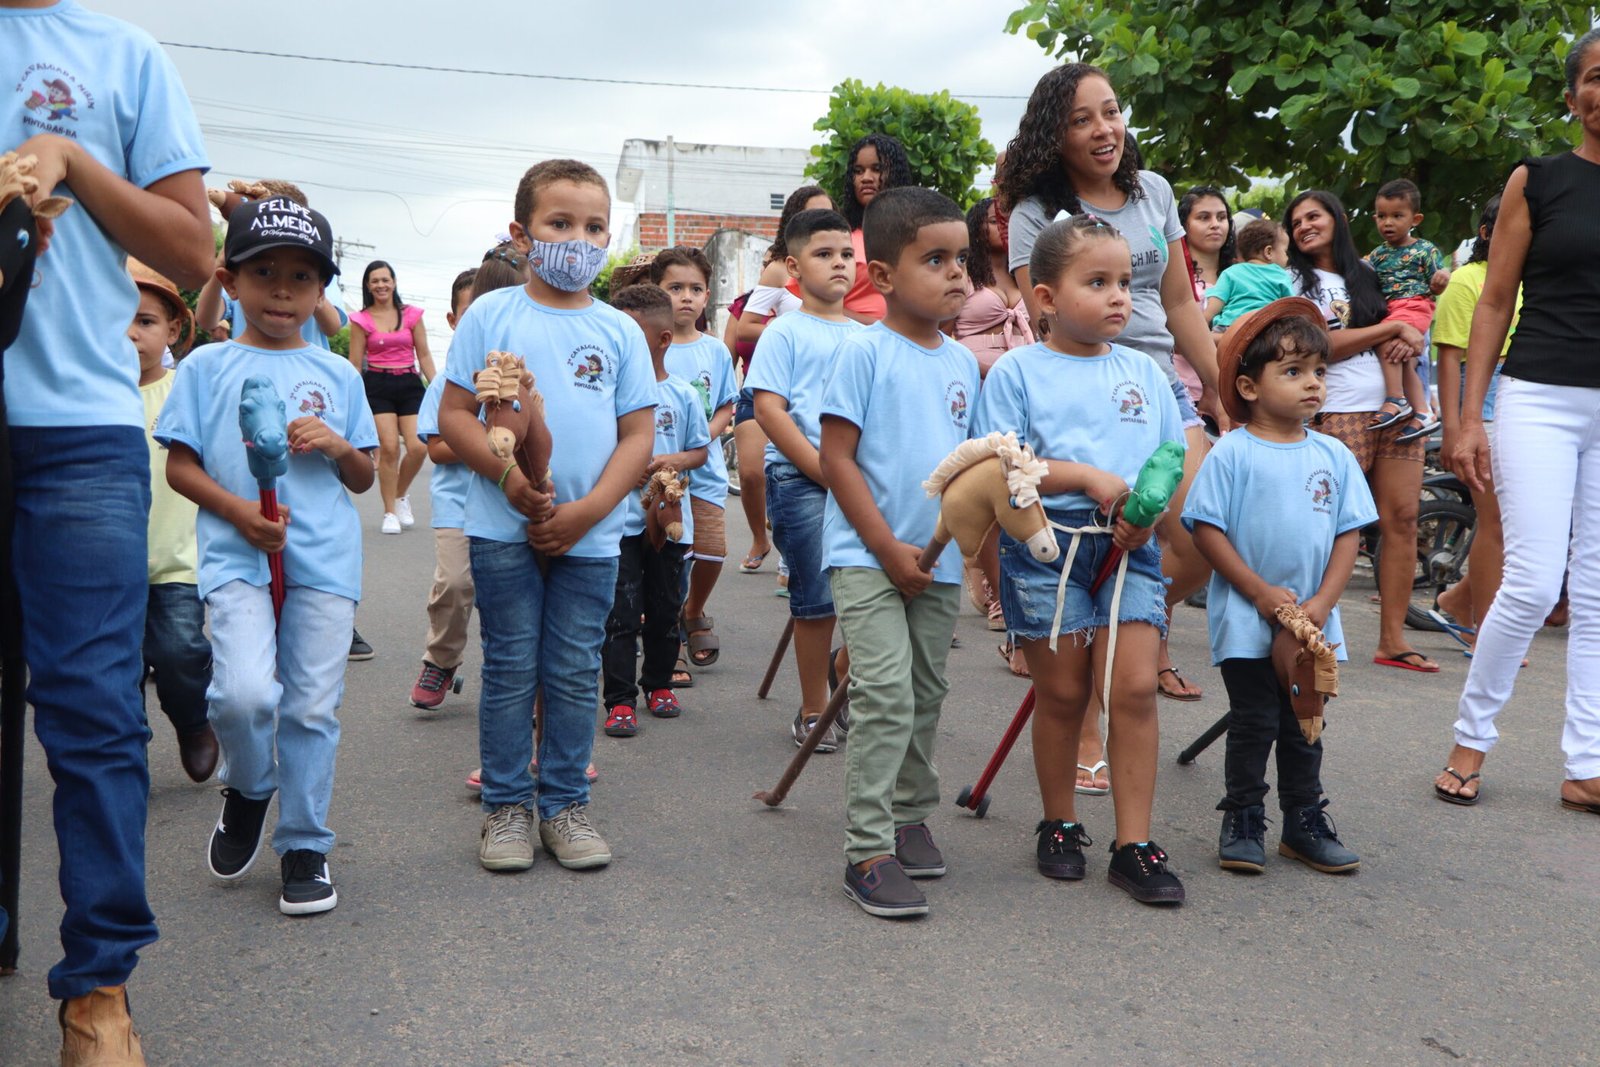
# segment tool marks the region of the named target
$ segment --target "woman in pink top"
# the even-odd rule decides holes
[[[419,306],[406,305],[398,294],[393,269],[384,261],[375,261],[366,266],[362,282],[363,309],[351,315],[350,359],[362,377],[379,436],[378,477],[384,508],[381,533],[397,534],[415,524],[407,493],[422,465],[426,451],[416,432],[417,416],[425,389],[424,379],[432,380],[435,371]],[[400,437],[405,440],[405,457],[400,459]]]

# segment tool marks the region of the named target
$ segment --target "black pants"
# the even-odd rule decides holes
[[[677,619],[682,607],[681,578],[684,546],[669,540],[658,552],[642,534],[621,538],[614,602],[606,627],[606,639],[602,650],[603,700],[607,708],[619,705],[633,706],[640,690],[671,689],[671,675],[679,653]],[[641,633],[643,640],[643,662],[635,685],[635,665]]]
[[[1225,659],[1220,666],[1230,705],[1226,740],[1225,773],[1226,796],[1217,810],[1235,810],[1263,803],[1268,790],[1265,775],[1269,751],[1276,741],[1279,805],[1283,811],[1317,803],[1323,793],[1320,778],[1322,743],[1307,743],[1292,708],[1289,695],[1280,684],[1270,659]]]

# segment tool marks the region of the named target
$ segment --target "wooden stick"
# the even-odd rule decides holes
[[[836,721],[847,698],[849,678],[847,670],[832,693],[824,711],[809,731],[803,744],[790,762],[776,786],[771,791],[759,791],[752,797],[772,808],[782,803],[821,739]]]
[[[758,690],[758,699],[766,700],[768,694],[786,654],[791,641],[794,629],[794,620],[791,615],[787,620],[777,645]]]

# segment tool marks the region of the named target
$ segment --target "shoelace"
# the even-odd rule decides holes
[[[581,806],[574,804],[558,813],[551,821],[553,830],[569,842],[599,839],[599,835],[588,821],[586,813]]]
[[[529,818],[525,809],[515,806],[509,806],[497,810],[490,816],[489,827],[490,844],[502,844],[524,836],[519,827]]]
[[[1158,846],[1148,842],[1148,844],[1134,846],[1134,855],[1142,871],[1146,876],[1166,873],[1167,854]]]
[[[1234,821],[1234,828],[1237,835],[1243,838],[1259,841],[1264,840],[1266,828],[1268,821],[1264,813],[1258,813],[1252,809],[1237,809],[1232,813]]]
[[[425,664],[417,684],[419,688],[431,692],[436,692],[442,690],[445,680],[445,672],[440,668],[431,664]]]
[[[1094,843],[1080,823],[1068,823],[1058,827],[1050,834],[1048,851],[1053,854],[1060,854],[1072,851],[1074,847],[1080,850]],[[1041,822],[1035,834],[1042,834],[1049,823]]]
[[[1325,810],[1330,802],[1326,797],[1316,805],[1302,810],[1301,820],[1303,829],[1314,838],[1326,838],[1334,841],[1338,840],[1336,829],[1331,818]]]

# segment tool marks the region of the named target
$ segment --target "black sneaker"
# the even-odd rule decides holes
[[[1344,873],[1358,870],[1360,863],[1359,856],[1341,844],[1332,821],[1325,810],[1330,802],[1325,798],[1317,804],[1289,809],[1284,812],[1284,825],[1279,847],[1280,854],[1299,861],[1316,870],[1326,873]]]
[[[255,800],[246,797],[235,789],[225,788],[221,790],[224,800],[223,809],[211,836],[208,852],[209,868],[216,877],[226,880],[238,879],[247,873],[257,857],[262,843],[265,821],[272,797]]]
[[[926,915],[929,909],[926,900],[896,859],[885,855],[872,864],[865,873],[858,871],[855,864],[847,863],[844,890],[847,896],[870,915],[886,918],[905,918]]]
[[[947,871],[947,866],[941,851],[934,842],[925,824],[917,823],[897,828],[895,832],[895,856],[909,878],[941,878]]]
[[[1265,858],[1264,839],[1266,820],[1264,805],[1254,804],[1243,808],[1224,810],[1219,839],[1219,866],[1224,869],[1260,873],[1264,871]]]
[[[1153,842],[1131,843],[1118,847],[1114,841],[1110,847],[1112,856],[1108,873],[1109,882],[1125,891],[1136,900],[1149,904],[1182,904],[1185,898],[1183,886],[1177,876],[1169,871],[1165,852]]]
[[[297,849],[286,852],[281,859],[283,888],[279,904],[280,913],[295,916],[316,914],[332,910],[338,904],[338,897],[330,876],[325,854],[307,849]]]
[[[1037,860],[1039,871],[1047,877],[1069,880],[1082,880],[1086,875],[1086,861],[1082,848],[1093,843],[1081,824],[1062,820],[1041,820],[1036,827],[1035,833],[1039,839],[1037,847]]]
[[[365,661],[374,658],[375,652],[372,646],[362,638],[358,631],[353,628],[352,637],[349,653],[347,658],[351,661]]]

